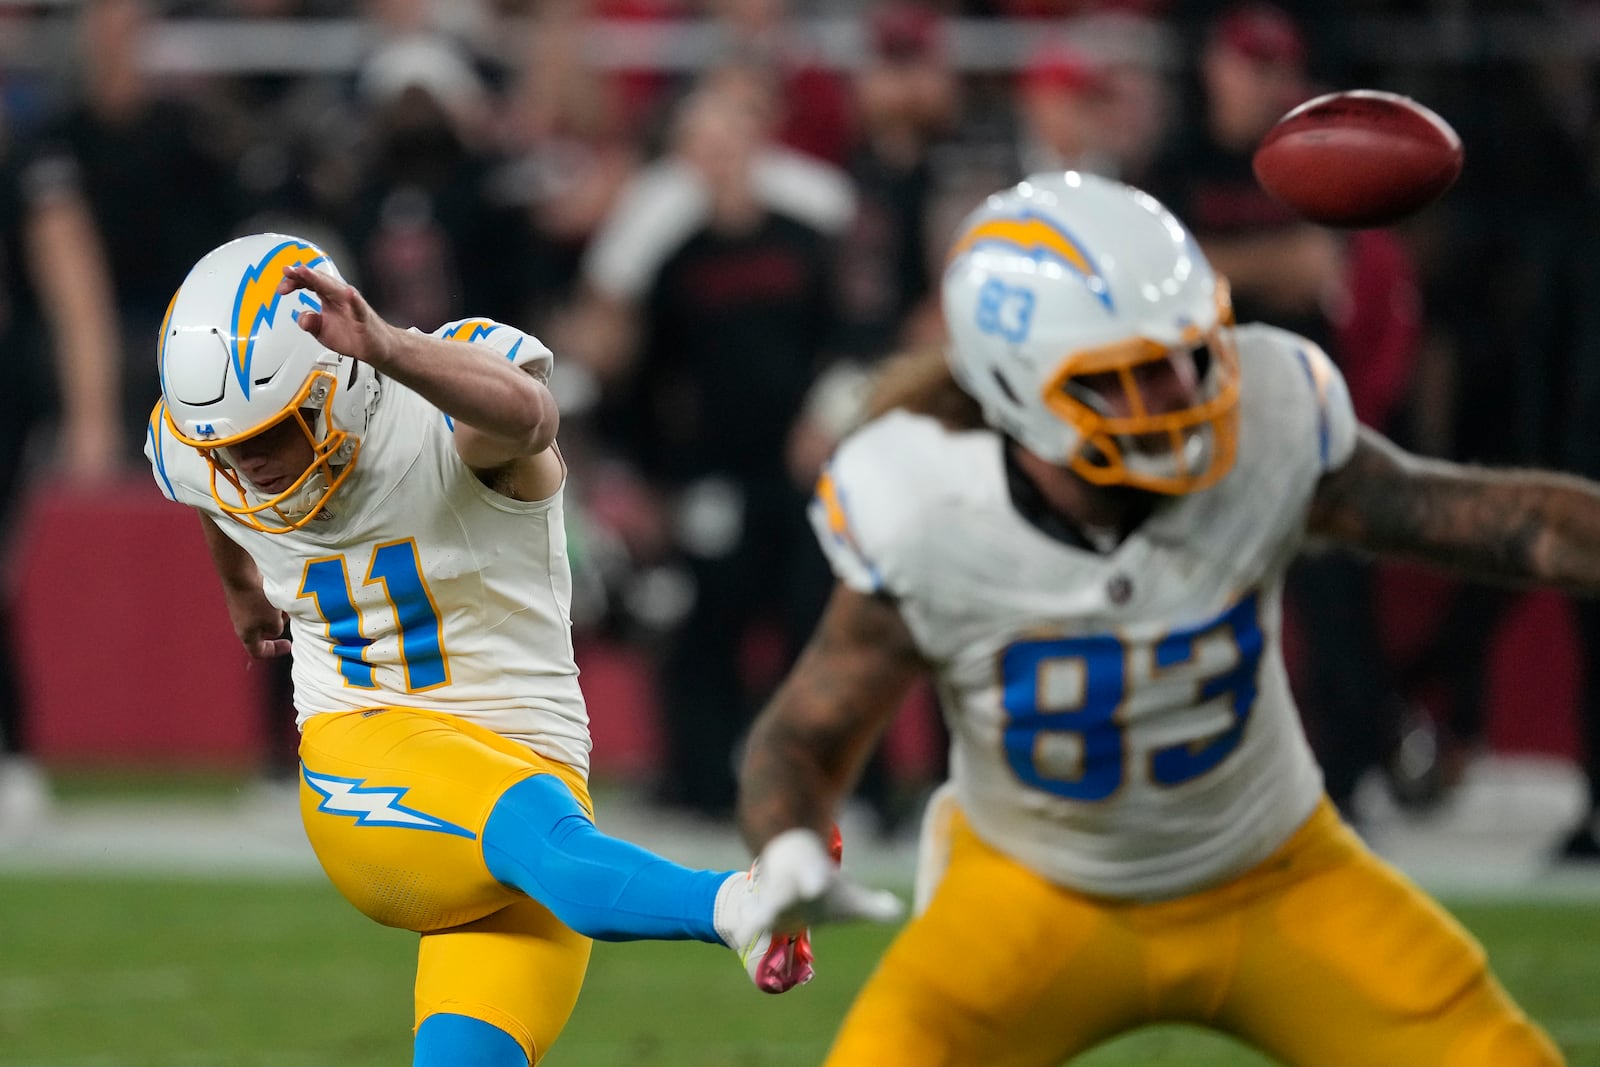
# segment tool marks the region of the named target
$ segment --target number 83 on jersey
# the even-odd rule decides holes
[[[1215,617],[1146,642],[1109,634],[1021,640],[1000,652],[1002,704],[1008,717],[1002,737],[1009,766],[1023,783],[1073,801],[1094,802],[1112,798],[1134,775],[1156,787],[1175,787],[1204,776],[1224,761],[1241,742],[1258,694],[1258,671],[1264,643],[1258,612],[1258,594],[1254,591]]]

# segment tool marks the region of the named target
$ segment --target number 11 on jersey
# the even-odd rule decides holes
[[[422,574],[417,546],[413,538],[376,545],[370,558],[362,586],[381,585],[394,617],[407,692],[423,692],[449,683],[448,660],[442,640],[439,611]],[[337,658],[346,684],[356,688],[376,689],[373,664],[367,660],[366,650],[373,642],[364,629],[361,613],[355,602],[345,556],[341,555],[313,559],[305,565],[298,597],[311,599],[325,623],[329,645]]]

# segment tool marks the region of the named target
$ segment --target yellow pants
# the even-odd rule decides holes
[[[1153,1021],[1190,1022],[1231,1034],[1287,1064],[1306,1067],[1541,1067],[1564,1062],[1552,1042],[1519,1011],[1488,972],[1483,950],[1450,916],[1364,847],[1326,802],[1268,861],[1228,883],[1170,902],[1134,903],[1092,898],[1053,885],[982,843],[957,815],[949,866],[926,912],[906,926],[858,997],[825,1063],[829,1067],[1053,1067],[1103,1041]]]
[[[345,898],[376,922],[421,933],[415,993],[415,1024],[438,1012],[481,1018],[517,1038],[531,1062],[537,1062],[563,1028],[577,1001],[592,943],[563,924],[542,905],[496,881],[487,870],[481,852],[481,832],[496,800],[513,784],[537,773],[558,775],[591,815],[592,805],[580,773],[484,729],[446,714],[396,708],[315,716],[306,722],[301,741],[301,811],[308,838],[326,873]]]

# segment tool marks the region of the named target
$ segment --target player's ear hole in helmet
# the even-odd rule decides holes
[[[1171,495],[1192,492],[1213,484],[1231,469],[1235,451],[1239,377],[1229,293],[1185,227],[1153,198],[1122,183],[1075,172],[1038,175],[988,200],[965,220],[954,243],[943,281],[944,311],[952,340],[946,354],[954,377],[980,404],[986,421],[1044,459],[1066,466],[1092,484],[1128,486]]]
[[[341,278],[328,256],[308,241],[279,234],[259,234],[229,242],[200,259],[168,305],[158,349],[165,423],[178,440],[199,450],[211,468],[211,493],[222,512],[242,524],[265,533],[287,533],[329,513],[329,499],[352,474],[379,390],[372,368],[324,347],[297,325],[300,312],[321,308],[315,296],[305,291],[277,294],[284,266],[298,262]]]

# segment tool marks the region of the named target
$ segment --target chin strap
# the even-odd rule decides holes
[[[365,380],[364,386],[365,392],[364,408],[365,421],[369,422],[376,410],[381,397],[382,389],[381,380],[377,372],[373,371]]]

